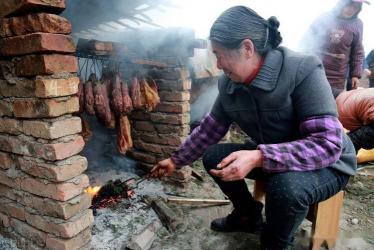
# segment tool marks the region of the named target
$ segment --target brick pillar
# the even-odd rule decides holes
[[[78,155],[85,145],[81,135],[81,119],[71,115],[79,109],[77,94],[79,80],[76,76],[77,60],[74,55],[75,47],[72,39],[69,35],[71,31],[71,25],[67,20],[52,13],[60,13],[65,7],[65,0],[46,1],[42,0],[9,0],[0,2],[0,165],[0,233],[15,240],[19,248],[26,249],[80,249],[89,246],[91,235],[90,227],[93,222],[92,212],[89,208],[91,200],[84,190],[89,184],[88,177],[83,173],[87,167],[87,159]],[[37,11],[46,13],[30,14]]]
[[[160,103],[154,111],[148,113],[143,111],[133,111],[131,115],[132,127],[132,135],[134,147],[129,153],[130,156],[139,162],[141,166],[149,170],[158,161],[169,157],[174,150],[185,140],[190,131],[189,123],[190,121],[190,98],[191,80],[189,72],[186,67],[180,68],[173,68],[154,70],[150,73],[157,83],[160,97]],[[186,182],[189,180],[190,172],[184,169],[176,173],[173,177],[180,182]]]

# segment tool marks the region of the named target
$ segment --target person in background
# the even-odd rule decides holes
[[[343,92],[336,98],[337,108],[339,115],[339,119],[345,129],[349,130],[348,135],[353,143],[357,153],[360,148],[369,149],[374,149],[374,88],[367,88],[365,89],[359,89],[348,91]]]
[[[359,83],[362,71],[362,66],[364,59],[364,51],[362,42],[363,30],[363,22],[357,17],[361,11],[363,2],[369,4],[369,2],[364,0],[339,0],[334,9],[318,18],[313,23],[304,37],[301,45],[304,52],[314,53],[320,57],[323,63],[327,77],[332,89],[334,97],[346,89],[346,80],[348,76],[351,81],[352,89],[356,89]]]
[[[295,231],[306,216],[310,205],[329,198],[345,187],[351,175],[355,175],[356,161],[354,147],[345,133],[337,117],[336,105],[321,62],[317,57],[304,55],[279,46],[282,38],[278,30],[279,22],[274,16],[266,20],[250,8],[243,6],[235,6],[223,12],[213,24],[210,31],[210,39],[213,51],[217,59],[217,67],[225,72],[218,81],[219,94],[211,111],[193,131],[182,145],[168,158],[157,163],[151,171],[151,176],[158,177],[172,174],[175,169],[193,162],[203,155],[202,161],[206,170],[233,204],[234,210],[228,216],[211,221],[211,230],[227,232],[241,231],[251,233],[261,231],[261,249],[285,249],[292,244]],[[249,191],[244,178],[250,178],[266,182],[265,225],[261,214],[264,204],[255,200]],[[243,144],[229,143],[217,144],[234,122],[253,140]]]
[[[371,50],[369,54],[367,56],[365,60],[365,67],[364,65],[365,70],[365,74],[369,79],[369,87],[372,88],[374,87],[374,77],[373,73],[374,69],[374,50]]]

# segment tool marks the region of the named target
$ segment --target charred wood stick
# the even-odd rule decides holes
[[[192,168],[191,169],[191,175],[200,181],[204,181],[204,180],[201,174]]]
[[[230,201],[228,200],[224,200],[206,199],[200,199],[188,198],[184,198],[169,197],[167,198],[167,202],[168,202],[180,204],[202,205],[226,205],[230,204]]]
[[[181,216],[179,215],[164,202],[164,201],[160,199],[156,199],[151,201],[151,206],[158,216],[164,226],[171,232],[176,230],[178,226],[182,224],[182,221],[180,220]]]

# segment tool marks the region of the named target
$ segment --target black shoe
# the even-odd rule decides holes
[[[225,217],[216,219],[211,222],[211,229],[215,231],[226,232],[240,232],[255,233],[260,232],[262,227],[263,221],[261,213],[262,207],[261,203],[261,208],[257,208],[255,212],[245,214],[241,213],[234,209],[232,213]]]

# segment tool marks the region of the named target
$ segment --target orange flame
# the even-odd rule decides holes
[[[86,194],[87,193],[92,197],[93,197],[98,193],[101,188],[101,186],[97,186],[91,187],[92,186],[88,187],[89,188],[85,189]]]

